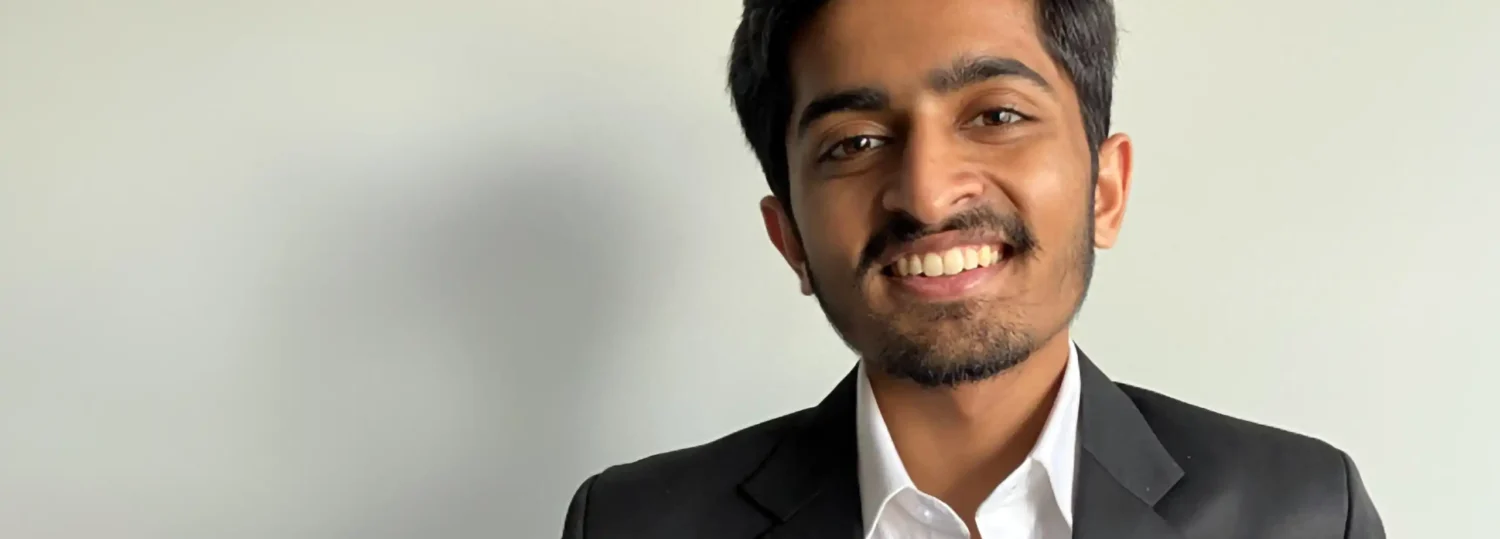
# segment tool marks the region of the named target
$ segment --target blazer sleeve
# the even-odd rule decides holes
[[[598,478],[597,474],[586,479],[576,491],[567,510],[561,539],[586,539],[586,528],[587,506],[593,485]]]
[[[1385,539],[1386,537],[1382,521],[1363,483],[1357,468],[1346,452],[1343,456],[1348,492],[1348,513],[1346,518],[1345,539]]]

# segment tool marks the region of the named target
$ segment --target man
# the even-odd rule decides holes
[[[1116,32],[1109,0],[746,0],[743,20],[734,38],[729,77],[735,107],[774,193],[760,202],[769,238],[861,362],[818,406],[749,428],[708,444],[610,468],[584,481],[568,508],[565,538],[881,538],[912,537],[1145,539],[1150,538],[1383,538],[1382,524],[1348,455],[1317,440],[1215,414],[1152,392],[1113,383],[1070,341],[1069,328],[1090,282],[1094,249],[1111,247],[1120,229],[1131,183],[1132,141],[1108,130]]]

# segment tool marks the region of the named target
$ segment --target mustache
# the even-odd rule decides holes
[[[936,227],[929,227],[908,214],[898,213],[871,237],[861,255],[858,272],[863,273],[872,269],[878,259],[891,248],[931,235],[954,231],[969,231],[999,234],[1003,238],[1013,257],[1029,254],[1037,248],[1035,236],[1023,220],[1016,214],[1002,214],[990,208],[980,207],[967,210],[951,217]]]

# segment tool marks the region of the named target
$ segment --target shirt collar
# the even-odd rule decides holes
[[[889,500],[906,487],[914,488],[891,438],[870,386],[863,361],[858,366],[856,402],[856,427],[859,486],[864,529],[871,530]],[[1038,441],[1026,459],[1039,466],[1047,477],[1053,499],[1067,524],[1072,525],[1073,482],[1076,463],[1076,442],[1081,388],[1076,344],[1070,343],[1070,354],[1057,395]]]

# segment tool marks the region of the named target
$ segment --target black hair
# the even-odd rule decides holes
[[[829,0],[744,0],[743,16],[732,40],[728,77],[729,90],[745,136],[757,156],[772,192],[785,205],[790,205],[789,176],[785,140],[793,104],[789,67],[790,45],[799,32]],[[1112,0],[1032,0],[1036,5],[1036,15],[1043,45],[1050,56],[1070,78],[1079,99],[1082,119],[1091,152],[1097,152],[1109,129],[1117,34]]]

